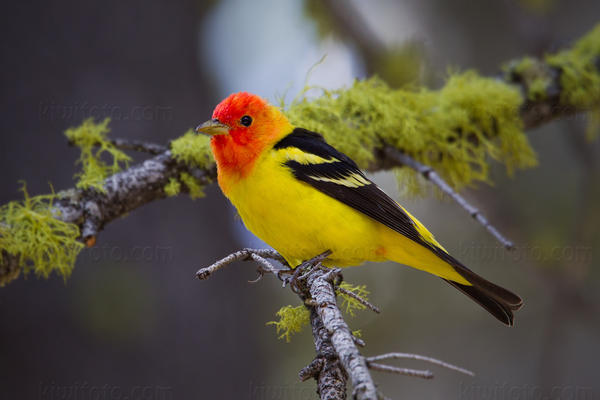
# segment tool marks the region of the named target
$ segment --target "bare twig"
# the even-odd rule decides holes
[[[267,259],[272,259],[286,265],[288,264],[281,255],[275,251],[270,249],[254,249],[246,248],[230,254],[226,257],[219,260],[207,267],[202,268],[197,271],[196,275],[198,279],[203,280],[207,279],[213,273],[226,266],[236,261],[244,261],[252,259],[260,265],[263,269],[261,273],[267,272],[272,273],[279,277],[279,272],[289,269],[287,268],[277,268],[270,263]]]
[[[389,359],[410,359],[424,361],[433,364],[468,375],[474,376],[473,372],[468,370],[448,363],[434,358],[429,357],[416,354],[404,353],[399,353],[396,352],[392,353],[388,353],[376,356],[367,357],[366,360],[368,364],[372,364],[374,362]]]
[[[401,165],[408,166],[424,176],[428,180],[437,186],[443,192],[449,196],[459,205],[468,212],[470,216],[476,220],[488,230],[506,249],[511,250],[515,248],[514,244],[500,233],[477,208],[472,205],[452,188],[449,184],[444,181],[433,168],[420,163],[411,157],[391,147],[385,147],[386,156],[396,161]]]
[[[356,345],[360,347],[365,347],[366,345],[365,341],[353,334],[353,339]]]
[[[381,364],[375,363],[369,363],[368,368],[376,371],[392,373],[408,376],[422,378],[426,379],[430,379],[434,378],[433,373],[427,370],[418,370],[398,367]]]

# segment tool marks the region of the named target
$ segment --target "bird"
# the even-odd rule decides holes
[[[281,109],[270,104],[260,96],[246,92],[230,94],[216,106],[211,119],[198,126],[195,132],[210,135],[210,146],[217,165],[217,179],[221,190],[237,210],[246,228],[281,254],[292,268],[328,250],[330,254],[322,263],[328,267],[342,267],[359,265],[367,261],[378,262],[390,261],[408,266],[436,275],[465,294],[506,325],[513,326],[514,312],[524,304],[519,296],[483,278],[468,268],[447,252],[422,223],[369,179],[352,159],[327,143],[321,134],[292,125]]]

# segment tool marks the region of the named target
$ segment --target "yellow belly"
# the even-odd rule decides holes
[[[256,163],[252,172],[243,179],[225,187],[221,185],[226,195],[236,208],[246,227],[280,253],[292,267],[327,250],[331,250],[332,254],[324,264],[330,266],[352,266],[368,261],[380,262],[390,260],[417,268],[454,281],[468,283],[453,268],[422,246],[358,211],[320,192],[309,185],[295,179],[289,170],[281,166],[281,160],[267,155]]]

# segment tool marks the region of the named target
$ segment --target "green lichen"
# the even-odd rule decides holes
[[[526,57],[509,63],[502,67],[510,80],[516,80],[522,82],[525,88],[527,99],[533,101],[541,101],[546,99],[548,94],[548,88],[552,85],[553,81],[552,72],[545,63],[537,59],[530,57]]]
[[[292,335],[300,332],[310,321],[310,311],[303,305],[295,307],[289,305],[282,307],[276,314],[279,320],[267,322],[267,325],[275,325],[279,340],[280,339],[285,339],[289,343]]]
[[[193,199],[204,197],[205,195],[203,188],[194,177],[187,173],[184,172],[180,174],[180,180],[185,184],[188,189],[190,197]]]
[[[210,139],[204,135],[199,135],[190,130],[182,136],[176,139],[171,142],[171,151],[175,159],[190,166],[206,169],[213,165],[214,161],[210,147]],[[199,184],[197,179],[185,172],[180,174],[179,179],[187,188],[192,199],[196,199],[205,196],[202,185]],[[167,186],[171,185],[171,190],[176,188],[172,180]],[[181,186],[179,186],[176,193],[174,190],[171,193],[178,194]]]
[[[184,172],[179,175],[179,180],[175,178],[170,178],[168,183],[164,187],[165,194],[170,197],[176,196],[180,193],[181,189],[181,182],[187,187],[189,195],[193,199],[204,197],[205,195],[202,185],[198,183],[198,180],[188,173]]]
[[[23,202],[13,201],[0,207],[0,249],[17,257],[19,269],[27,273],[32,270],[39,276],[48,277],[54,270],[66,279],[70,274],[74,266],[77,255],[85,246],[77,240],[80,234],[77,225],[63,222],[56,218],[52,203],[56,196],[54,193],[30,197],[24,184],[21,189],[24,195]],[[16,278],[18,272],[8,277],[0,277],[0,287],[10,280]],[[0,263],[3,255],[0,250]]]
[[[164,186],[164,190],[167,196],[172,197],[173,197],[179,194],[181,189],[181,185],[179,181],[178,180],[174,178],[170,178],[168,184]]]
[[[338,294],[342,300],[341,307],[346,313],[353,317],[355,316],[357,311],[360,311],[366,309],[366,306],[360,302],[355,298],[338,290]],[[366,285],[352,285],[346,282],[341,282],[340,287],[346,290],[367,301],[368,301],[368,295],[371,293],[367,290]]]
[[[493,79],[483,78],[471,71],[450,74],[445,86],[439,90],[394,90],[377,77],[355,82],[350,88],[329,91],[324,90],[322,96],[310,100],[303,98],[294,101],[285,112],[295,125],[323,133],[327,141],[352,158],[364,169],[376,164],[375,150],[387,144],[400,149],[418,161],[434,167],[452,186],[458,188],[479,181],[489,182],[489,158],[504,163],[508,172],[535,165],[536,157],[523,131],[519,110],[523,100],[517,89]],[[400,182],[402,186],[415,183],[416,179]],[[412,191],[419,191],[419,187],[413,187]]]
[[[108,125],[110,118],[105,119],[99,123],[95,123],[91,117],[83,122],[79,127],[69,128],[65,133],[70,142],[80,148],[81,154],[78,162],[82,167],[82,171],[77,173],[75,176],[78,180],[76,186],[83,189],[94,188],[99,191],[106,192],[102,184],[104,179],[108,176],[116,173],[121,170],[121,164],[126,167],[131,158],[117,148],[107,139],[106,135],[109,131]],[[111,158],[112,162],[108,164],[102,160],[103,155]]]
[[[302,329],[310,323],[310,311],[303,305],[295,307],[289,305],[282,307],[276,314],[279,320],[267,322],[267,325],[275,325],[279,340],[285,338],[286,342],[290,342],[291,336],[302,331]],[[342,302],[339,308],[351,316],[355,316],[357,311],[366,309],[366,306],[348,294],[338,291],[337,294],[341,297]],[[342,282],[340,287],[347,290],[364,299],[368,300],[369,291],[367,290],[365,285],[357,285],[357,286]],[[360,337],[361,333],[360,330],[352,332],[355,336]]]
[[[563,105],[574,107],[578,109],[588,109],[596,107],[600,104],[600,23],[592,31],[576,42],[572,48],[558,53],[546,56],[545,58],[548,64],[560,70],[561,96],[560,100]]]
[[[171,142],[171,151],[175,159],[188,165],[203,168],[207,168],[214,164],[214,161],[210,147],[210,140],[207,136],[194,133],[191,129],[182,136],[176,139]]]

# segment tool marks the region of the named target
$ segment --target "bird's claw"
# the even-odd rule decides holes
[[[284,278],[284,285],[289,284],[292,291],[297,294],[301,291],[299,283],[306,279],[312,268],[316,267],[320,267],[322,262],[332,253],[330,249],[310,259],[303,262],[294,269],[290,277]]]

